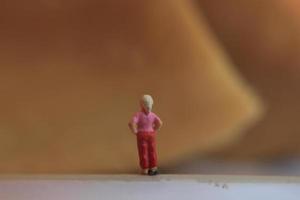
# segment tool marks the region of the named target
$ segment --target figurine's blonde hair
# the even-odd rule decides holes
[[[149,108],[152,108],[152,106],[154,102],[153,103],[153,98],[149,95],[145,94],[147,95],[143,95],[141,99],[141,103],[145,106]]]

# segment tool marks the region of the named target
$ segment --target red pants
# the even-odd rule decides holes
[[[140,163],[140,167],[143,169],[145,169],[157,167],[157,163],[156,144],[155,137],[156,133],[154,132],[141,132],[137,133],[137,142],[139,155]]]

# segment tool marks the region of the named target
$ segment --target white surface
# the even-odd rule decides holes
[[[298,178],[286,177],[255,177],[217,176],[189,176],[167,175],[162,175],[155,177],[128,175],[106,175],[104,176],[42,176],[4,177],[0,178],[0,199],[3,200],[81,200],[99,200],[103,199],[107,200],[111,199],[122,200],[134,200],[138,199],[145,200],[178,200],[187,200],[191,199],[210,200],[255,200],[263,199],[282,200],[300,200],[300,182]]]

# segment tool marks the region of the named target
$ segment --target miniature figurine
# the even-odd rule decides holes
[[[156,142],[156,135],[157,131],[161,128],[162,124],[161,120],[155,113],[151,112],[153,104],[153,98],[149,95],[143,95],[140,101],[141,110],[134,115],[132,119],[129,123],[129,127],[134,134],[135,134],[137,138],[137,142],[140,164],[142,170],[142,174],[149,175],[157,175],[158,173],[157,163]]]

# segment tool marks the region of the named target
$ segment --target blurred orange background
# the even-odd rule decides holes
[[[165,123],[158,137],[159,159],[163,169],[176,172],[191,165],[196,166],[192,171],[197,171],[198,159],[213,159],[232,162],[263,162],[299,156],[299,108],[300,58],[300,16],[297,11],[299,4],[294,0],[214,1],[202,0],[186,1],[130,0],[124,1],[92,0],[60,1],[32,0],[24,2],[13,0],[0,2],[0,90],[2,95],[0,101],[0,173],[122,173],[135,171],[138,166],[135,139],[128,130],[127,122],[138,107],[138,100],[143,93],[150,93],[155,98],[154,111],[160,115]]]

